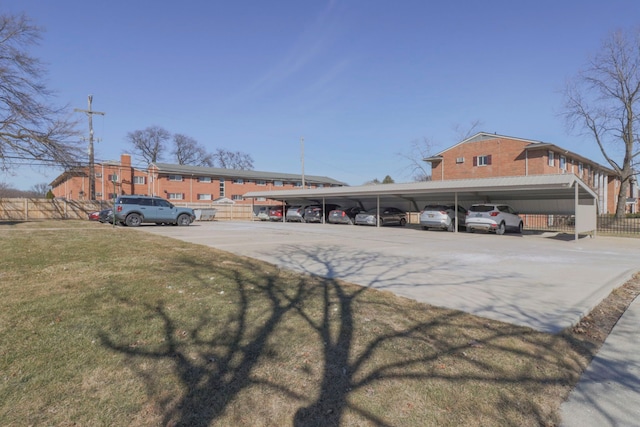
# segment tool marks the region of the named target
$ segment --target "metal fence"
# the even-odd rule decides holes
[[[522,215],[525,230],[538,231],[550,231],[557,232],[574,233],[575,220],[572,215]],[[618,220],[612,215],[599,215],[597,218],[596,234],[621,235],[630,235],[640,237],[640,217],[626,217]]]

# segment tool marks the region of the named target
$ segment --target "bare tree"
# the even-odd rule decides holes
[[[604,157],[622,182],[618,196],[615,216],[619,219],[624,216],[629,184],[634,174],[634,165],[640,152],[640,142],[636,128],[639,120],[640,80],[640,28],[630,33],[619,31],[611,34],[603,43],[601,50],[594,57],[590,59],[586,68],[567,84],[566,93],[565,117],[570,128],[577,129],[594,139]],[[613,156],[622,154],[622,162],[617,161]]]
[[[174,147],[172,153],[174,157],[179,165],[188,165],[214,167],[213,155],[207,152],[194,138],[181,134],[174,134],[173,139]]]
[[[171,139],[171,134],[163,128],[158,126],[150,126],[143,130],[136,130],[127,134],[126,139],[132,146],[134,153],[139,155],[148,163],[154,163],[162,159],[166,148],[166,143]]]
[[[36,197],[45,197],[50,188],[49,184],[45,183],[39,183],[34,185],[33,185],[30,190],[31,193]]]
[[[412,141],[408,151],[404,153],[397,153],[397,155],[403,158],[407,161],[407,170],[409,170],[412,179],[417,182],[431,180],[431,175],[430,166],[423,160],[435,154],[436,146],[429,138],[423,136],[423,140],[416,140]],[[482,123],[480,120],[474,120],[466,127],[457,124],[452,127],[452,129],[456,135],[455,137],[457,142],[462,141],[470,137]]]
[[[55,107],[50,102],[54,96],[44,83],[46,71],[40,60],[29,55],[28,48],[37,44],[41,37],[41,29],[33,24],[25,15],[0,14],[0,169],[8,170],[12,159],[31,159],[48,161],[65,166],[76,164],[78,159],[82,154],[79,133],[67,107]]]
[[[218,167],[227,169],[248,170],[253,170],[253,160],[250,155],[238,151],[234,152],[219,148],[218,148],[213,155],[214,164]]]

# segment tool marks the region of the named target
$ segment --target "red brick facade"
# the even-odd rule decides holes
[[[426,160],[432,164],[432,180],[445,180],[510,176],[522,176],[546,174],[574,173],[597,193],[600,201],[600,213],[615,213],[617,197],[620,187],[619,179],[614,175],[614,171],[576,154],[555,145],[499,135],[480,133]]]
[[[222,170],[214,168],[202,168],[174,165],[151,165],[148,170],[142,170],[131,167],[131,155],[123,154],[119,162],[106,162],[95,166],[95,184],[96,200],[112,200],[114,196],[124,194],[157,195],[175,202],[190,203],[210,203],[222,199],[228,199],[241,204],[251,204],[253,200],[243,200],[242,195],[251,191],[265,191],[277,189],[292,189],[301,187],[301,176],[254,171]],[[51,183],[53,196],[70,200],[86,200],[89,196],[88,168],[81,168],[76,170],[65,172]],[[324,177],[310,177],[305,183],[306,188],[343,185],[338,181]],[[254,200],[254,204],[263,205],[274,204],[271,200]],[[220,175],[221,170],[225,176]]]

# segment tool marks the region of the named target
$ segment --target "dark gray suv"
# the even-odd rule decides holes
[[[168,201],[160,197],[152,196],[135,196],[131,195],[127,196],[118,196],[116,200],[114,212],[116,221],[122,224],[133,227],[138,226],[143,223],[172,224],[182,226],[188,226],[194,221],[195,217],[193,209],[182,207],[176,207]]]

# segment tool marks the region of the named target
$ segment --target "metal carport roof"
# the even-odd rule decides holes
[[[474,203],[492,202],[509,204],[515,209],[524,214],[555,214],[576,215],[576,234],[580,231],[595,231],[597,194],[574,174],[548,174],[540,175],[418,182],[398,184],[384,184],[322,188],[248,192],[242,196],[248,198],[264,197],[293,204],[318,203],[355,204],[368,208],[377,206],[392,205],[411,211],[419,211],[423,204],[437,202],[457,203],[467,207]],[[578,222],[582,223],[586,227],[579,230]]]

